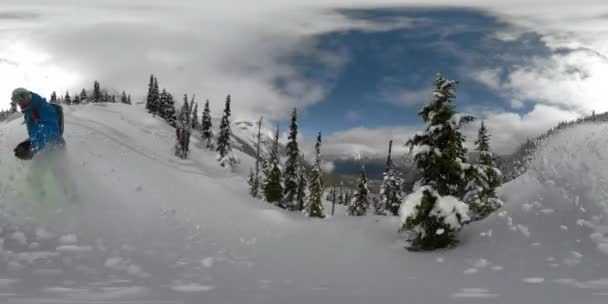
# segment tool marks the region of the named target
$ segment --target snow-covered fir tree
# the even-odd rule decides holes
[[[150,78],[148,86],[148,90],[147,94],[145,107],[148,112],[153,112],[152,107],[154,101],[153,100],[153,93],[155,78],[153,74],[149,76],[151,77]]]
[[[219,134],[217,140],[216,150],[218,153],[218,160],[222,167],[228,166],[232,167],[236,165],[237,161],[232,154],[231,141],[231,134],[230,119],[231,111],[230,107],[231,99],[229,94],[226,99],[224,112],[220,125]]]
[[[195,103],[192,113],[192,118],[191,122],[192,126],[192,130],[194,130],[196,131],[200,129],[199,126],[200,122],[199,121],[198,107],[198,103]]]
[[[264,194],[267,202],[273,203],[280,207],[285,208],[282,204],[283,198],[283,190],[282,177],[280,165],[279,154],[279,130],[278,125],[277,127],[272,147],[269,155],[268,164],[268,171],[264,183]]]
[[[212,131],[212,120],[210,112],[209,101],[210,100],[206,100],[202,117],[201,126],[201,133],[203,142],[206,143],[207,148],[211,149],[212,147],[213,132]]]
[[[130,93],[127,97],[127,104],[131,105],[132,104],[131,97],[131,96]]]
[[[324,189],[323,189],[321,165],[321,155],[320,150],[322,141],[321,132],[319,132],[317,137],[317,141],[315,145],[315,163],[314,163],[310,173],[308,189],[308,200],[306,208],[306,214],[310,217],[315,217],[324,218],[325,216],[323,208],[322,197]]]
[[[255,173],[253,168],[250,168],[250,171],[248,179],[249,191],[249,192],[252,197],[257,197],[257,189],[258,189],[256,181]]]
[[[177,115],[175,107],[175,102],[173,96],[164,89],[159,96],[158,106],[159,110],[159,115],[172,126],[176,128]],[[127,99],[128,101],[128,96]]]
[[[365,173],[365,169],[366,168],[362,167],[358,185],[357,190],[352,198],[347,211],[348,215],[355,216],[362,216],[366,215],[368,210],[370,206],[369,197],[369,191],[367,183],[367,178]]]
[[[466,173],[469,180],[465,190],[464,201],[469,205],[471,221],[475,221],[483,219],[501,207],[503,203],[497,197],[496,192],[496,188],[500,185],[501,175],[500,171],[496,167],[493,154],[490,151],[490,136],[484,122],[482,121],[478,134],[475,151],[479,154],[479,162],[470,166]]]
[[[103,97],[102,94],[99,82],[96,79],[94,83],[92,101],[95,102],[101,102]]]
[[[374,213],[377,215],[385,215],[389,212],[394,215],[398,215],[399,211],[399,208],[404,197],[402,189],[402,179],[399,177],[392,160],[392,146],[393,142],[392,139],[389,143],[389,147],[387,159],[383,176],[383,182],[380,189],[380,195],[378,203],[374,207]]]
[[[73,100],[73,104],[77,105],[81,103],[81,100],[79,95],[76,95]]]
[[[72,100],[70,94],[69,96],[69,92],[66,91],[66,93],[64,99],[64,103],[68,105],[71,105],[72,104]]]
[[[293,210],[297,209],[297,204],[296,199],[298,188],[298,177],[300,162],[300,152],[297,140],[298,131],[297,116],[297,112],[295,108],[292,113],[289,136],[288,137],[288,142],[285,149],[286,158],[284,172],[283,170],[284,190],[284,203],[287,208]]]
[[[79,99],[80,103],[85,103],[83,102],[88,101],[88,96],[87,91],[83,88],[81,91],[80,96],[79,94]]]
[[[337,202],[337,204],[342,205],[347,205],[346,200],[344,188],[344,182],[341,180],[339,184]]]
[[[121,97],[120,98],[120,102],[124,104],[128,104],[128,102],[127,95],[125,91],[122,91]]]
[[[464,137],[459,130],[461,126],[473,120],[470,116],[457,115],[451,104],[457,82],[446,79],[439,73],[434,82],[433,100],[418,113],[426,124],[425,131],[417,134],[406,143],[414,153],[415,162],[421,178],[417,183],[413,193],[407,196],[401,207],[401,224],[400,231],[404,232],[410,242],[409,250],[430,250],[446,247],[456,243],[456,233],[469,221],[468,212],[468,205],[463,202],[462,196],[466,182],[464,171],[468,166],[465,162],[466,150],[463,145]]]
[[[253,175],[252,184],[250,184],[250,194],[256,198],[260,196],[260,191],[261,185],[260,181],[261,159],[261,130],[263,118],[261,116],[258,122],[258,130],[256,138],[256,145],[255,166],[255,170]]]
[[[300,170],[298,176],[298,189],[296,197],[297,209],[297,211],[303,211],[306,205],[307,197],[307,180],[306,173],[304,167],[305,166],[300,166]]]
[[[191,127],[189,113],[190,113],[188,99],[187,94],[184,97],[184,103],[179,112],[177,120],[176,134],[175,155],[182,159],[187,159],[189,154],[189,143],[190,139]]]
[[[151,114],[156,115],[161,115],[162,111],[162,104],[160,100],[160,94],[158,82],[157,78],[151,75],[150,80],[146,102],[146,108]]]
[[[50,97],[50,103],[56,103],[58,102],[57,98],[57,94],[56,91],[53,91]]]

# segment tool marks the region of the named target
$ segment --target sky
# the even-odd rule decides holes
[[[608,103],[604,99],[603,85],[608,77],[608,5],[602,1],[499,0],[495,1],[467,0],[403,1],[341,0],[250,1],[138,0],[128,2],[116,0],[4,0],[0,12],[0,97],[0,108],[7,108],[12,88],[24,86],[47,97],[52,91],[76,93],[98,80],[103,86],[120,91],[126,90],[134,96],[145,96],[150,72],[157,76],[160,86],[176,95],[195,94],[199,101],[210,99],[213,115],[220,115],[226,94],[232,94],[234,120],[253,120],[263,115],[267,121],[280,121],[284,130],[294,106],[298,110],[304,145],[312,147],[316,132],[324,133],[323,154],[329,158],[383,155],[391,138],[399,148],[422,125],[417,112],[431,96],[433,79],[438,72],[459,83],[454,104],[458,110],[474,115],[478,119],[463,131],[471,145],[480,122],[484,120],[493,136],[493,149],[500,154],[507,154],[528,137],[538,135],[560,121],[573,119],[591,113],[608,111]]]

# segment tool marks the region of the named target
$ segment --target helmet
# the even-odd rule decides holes
[[[24,88],[16,88],[12,93],[11,101],[15,102],[22,101],[27,101],[31,100],[31,92],[28,90]]]

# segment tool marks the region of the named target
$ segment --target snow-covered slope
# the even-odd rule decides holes
[[[461,233],[463,243],[456,249],[429,253],[413,253],[405,251],[397,233],[398,221],[395,217],[346,217],[342,208],[335,217],[319,220],[283,211],[248,196],[244,177],[253,160],[241,152],[241,166],[234,173],[218,166],[214,154],[198,147],[195,139],[190,160],[179,160],[172,156],[174,131],[161,121],[146,114],[141,107],[113,104],[66,107],[66,135],[68,149],[59,164],[64,184],[76,192],[66,200],[50,199],[33,202],[27,192],[30,183],[26,178],[32,163],[14,160],[11,149],[25,137],[25,129],[18,120],[0,124],[0,227],[0,303],[370,303],[605,303],[608,298],[608,257],[600,249],[604,249],[602,219],[606,213],[606,186],[608,165],[602,153],[608,149],[604,136],[608,131],[608,125],[588,125],[570,129],[555,137],[539,154],[532,169],[525,175],[505,186],[501,191],[507,203],[503,213],[468,227]]]

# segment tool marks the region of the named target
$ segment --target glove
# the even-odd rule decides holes
[[[32,149],[30,140],[26,140],[18,145],[17,146],[14,150],[14,155],[18,158],[25,160],[29,160],[33,158],[34,154],[33,150]]]

